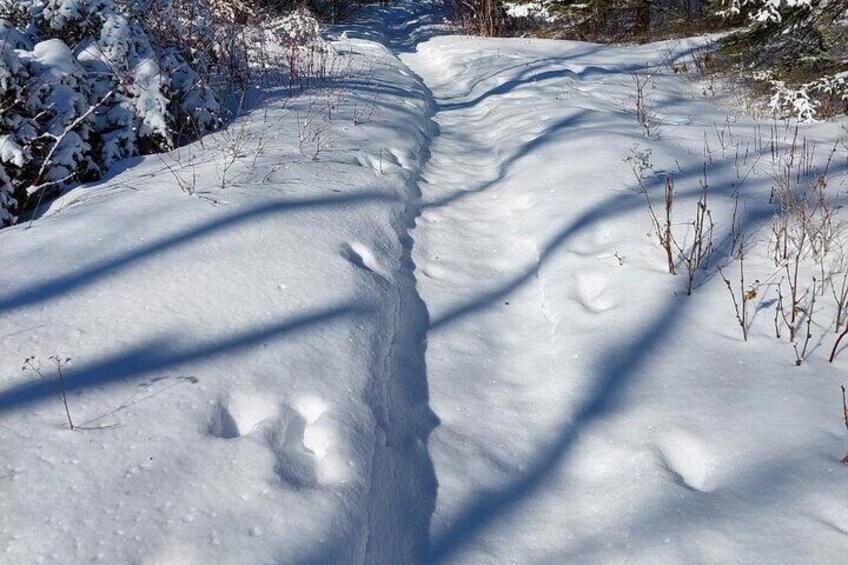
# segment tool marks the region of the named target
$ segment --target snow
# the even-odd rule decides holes
[[[505,3],[506,12],[510,16],[516,18],[530,18],[541,21],[547,22],[551,22],[555,19],[550,13],[547,6],[542,2],[531,2],[522,3],[514,2],[509,2]]]
[[[750,341],[743,343],[727,288],[712,272],[699,275],[693,296],[686,297],[685,275],[669,276],[630,164],[638,156],[649,192],[659,205],[665,173],[676,182],[675,230],[686,235],[706,160],[717,247],[725,252],[738,188],[742,221],[752,239],[747,278],[767,282],[775,269],[767,248],[774,206],[767,203],[777,175],[768,140],[785,149],[796,127],[739,116],[723,101],[704,99],[696,84],[673,72],[668,59],[681,60],[698,40],[623,47],[526,39],[501,40],[441,35],[441,17],[424,4],[405,0],[389,8],[369,7],[359,24],[336,29],[328,40],[339,76],[288,101],[286,83],[273,88],[229,128],[167,155],[124,160],[104,180],[70,190],[27,223],[0,230],[0,539],[0,562],[84,563],[711,563],[790,562],[842,563],[848,522],[844,500],[846,438],[838,385],[844,384],[845,352],[831,366],[826,359],[835,338],[831,298],[817,301],[813,350],[797,368],[792,345],[773,336],[774,291],[764,284],[752,308]],[[813,159],[822,163],[839,134],[839,123],[801,124],[799,136],[820,145]],[[633,74],[650,81],[651,136],[635,119]],[[845,152],[832,162],[828,191],[844,200]],[[75,426],[69,431],[56,388],[58,354]],[[197,181],[192,195],[183,190],[172,170]],[[20,367],[32,355],[46,379]],[[221,170],[224,150],[237,157],[232,171]]]
[[[23,166],[25,161],[24,158],[23,149],[11,136],[3,135],[0,138],[0,161],[13,164],[19,167]]]
[[[663,273],[659,250],[647,247],[645,205],[634,198],[632,175],[622,163],[635,143],[652,149],[652,160],[696,183],[705,136],[715,145],[716,126],[728,117],[707,101],[692,100],[686,84],[660,70],[652,93],[661,129],[658,137],[645,139],[632,113],[633,72],[651,74],[673,44],[622,48],[558,42],[499,41],[440,37],[419,46],[418,55],[403,58],[431,87],[440,110],[434,118],[441,133],[431,147],[432,156],[423,174],[423,213],[414,233],[414,261],[420,269],[419,288],[431,317],[426,361],[432,408],[441,420],[429,444],[439,486],[431,540],[434,560],[454,562],[732,562],[813,560],[836,563],[843,559],[845,513],[823,502],[838,476],[845,437],[838,436],[838,372],[818,355],[797,370],[784,346],[767,337],[767,320],[755,344],[740,344],[725,289],[713,279],[690,298],[680,295],[680,282]],[[739,179],[725,161],[710,169],[710,182],[723,196],[712,205],[727,230],[731,184]],[[745,189],[755,207],[772,182],[764,169]],[[756,124],[733,117],[733,136],[755,138]],[[834,126],[816,133],[835,137]]]

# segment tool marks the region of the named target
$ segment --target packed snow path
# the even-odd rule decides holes
[[[770,170],[743,166],[739,151],[768,145],[768,127],[718,109],[667,63],[688,58],[693,40],[625,48],[555,41],[438,36],[440,19],[425,2],[402,0],[388,8],[368,7],[361,23],[333,31],[338,83],[285,102],[285,88],[226,131],[165,158],[198,178],[197,195],[184,195],[159,157],[140,158],[98,183],[68,192],[32,224],[0,232],[0,301],[0,562],[193,564],[634,563],[843,563],[848,527],[843,433],[837,390],[845,365],[823,363],[819,353],[796,369],[790,346],[771,337],[766,312],[755,315],[750,343],[742,345],[725,288],[709,277],[690,299],[665,271],[629,164],[642,168],[649,190],[661,191],[666,172],[676,182],[680,215],[693,208],[707,158],[717,245],[725,239],[740,178],[747,178],[742,220],[753,231],[769,216]],[[75,358],[65,366],[71,412],[83,431],[67,431],[55,393],[53,354]],[[638,124],[634,111],[634,75],[650,80],[651,136]],[[231,179],[221,179],[221,154],[236,145],[242,155]],[[805,127],[807,138],[832,145],[838,126]],[[19,371],[22,360],[34,355],[47,380]],[[752,253],[749,269],[771,267]]]

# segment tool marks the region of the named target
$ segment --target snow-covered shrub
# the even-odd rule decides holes
[[[556,21],[559,17],[555,10],[560,3],[555,0],[531,0],[533,1],[520,2],[516,1],[512,2],[505,2],[506,13],[509,17],[519,19],[526,19],[539,24],[547,24]]]
[[[297,45],[304,46],[321,41],[319,24],[317,20],[307,8],[299,8],[298,9],[282,17],[276,19],[271,22],[268,29],[275,34],[277,39],[285,45]]]
[[[793,117],[802,122],[810,122],[815,120],[819,104],[818,102],[810,97],[810,92],[806,85],[799,88],[793,88],[787,87],[785,81],[777,80],[771,80],[772,94],[769,103],[769,109],[774,113],[778,115],[788,115]]]
[[[244,87],[249,81],[249,72],[247,56],[248,45],[245,32],[245,25],[251,22],[260,23],[258,13],[242,0],[143,0],[135,4],[133,14],[138,20],[143,21],[156,43],[166,55],[185,60],[199,77],[207,82],[224,79],[229,86]]]
[[[131,24],[128,16],[112,6],[100,6],[96,13],[82,13],[76,16],[86,22],[97,21],[99,25],[76,45],[77,59],[85,69],[91,91],[90,104],[103,104],[95,114],[96,127],[101,139],[97,161],[107,167],[117,160],[143,152],[168,148],[173,145],[172,130],[174,117],[169,110],[170,81],[160,64],[160,57],[149,36],[141,26]],[[75,24],[78,20],[67,20],[64,25]],[[57,27],[54,21],[50,27]]]
[[[267,73],[267,42],[272,41],[287,50],[285,60],[271,62],[291,69],[292,83],[303,71],[299,66],[301,50],[307,48],[310,55],[323,49],[318,20],[303,8],[278,18],[280,7],[304,3],[278,0],[0,0],[0,227],[14,222],[16,217],[70,182],[94,178],[116,161],[135,155],[168,149],[218,126],[241,98],[239,94],[257,83],[260,70]]]
[[[24,81],[28,78],[26,68],[14,49],[27,47],[28,43],[25,37],[5,21],[0,20],[0,45],[5,46],[0,49],[0,227],[13,223],[17,209],[17,200],[15,180],[31,159],[20,140],[34,137],[35,130],[27,116],[23,112],[22,96]]]
[[[285,49],[286,63],[289,69],[288,86],[290,96],[294,94],[294,88],[303,70],[302,51],[312,54],[326,52],[327,46],[320,34],[320,26],[318,21],[308,9],[302,7],[282,17],[273,19],[265,28],[265,33],[268,41],[281,46]]]
[[[171,148],[183,138],[194,137],[220,124],[225,110],[221,100],[235,90],[247,88],[251,83],[246,25],[259,19],[255,10],[242,0],[0,0],[0,226],[12,224],[20,213],[71,181],[93,178],[117,160],[143,153]]]
[[[20,207],[39,189],[57,186],[72,178],[96,172],[99,168],[90,157],[93,125],[86,115],[89,106],[90,88],[81,67],[66,44],[54,38],[32,44],[24,34],[0,19],[0,43],[4,46],[0,55],[0,146],[0,209],[0,226],[12,223]]]
[[[840,103],[842,111],[848,104],[848,72],[843,72],[833,75],[828,75],[794,87],[787,86],[786,81],[776,79],[769,73],[759,73],[754,76],[765,81],[770,85],[771,93],[769,108],[772,112],[780,116],[792,117],[803,122],[810,122],[815,121],[824,114],[826,116],[832,115],[837,111],[835,105]]]

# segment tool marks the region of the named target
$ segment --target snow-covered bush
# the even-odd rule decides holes
[[[15,49],[29,47],[26,38],[8,23],[0,19],[0,45],[8,46],[0,50],[0,227],[14,222],[17,209],[16,179],[30,160],[29,154],[25,150],[21,140],[34,138],[35,129],[32,125],[31,120],[24,112],[25,108],[21,103],[24,83],[28,77],[27,71]]]
[[[277,35],[276,36],[284,45],[298,45],[305,46],[321,40],[319,23],[307,8],[298,8],[298,9],[284,16],[272,21],[269,30]]]
[[[55,38],[35,43],[23,33],[0,20],[0,45],[4,46],[0,55],[0,161],[0,227],[13,222],[20,207],[38,190],[56,186],[76,176],[83,176],[97,171],[97,166],[90,156],[93,125],[86,115],[89,108],[90,86],[80,65],[66,44]]]
[[[769,103],[769,109],[777,115],[790,116],[802,122],[809,122],[816,121],[819,117],[833,115],[837,110],[834,106],[840,103],[842,112],[848,103],[848,72],[843,72],[833,75],[828,75],[794,87],[787,86],[786,81],[770,78],[766,79],[771,88],[771,97]]]
[[[286,61],[289,71],[288,87],[290,96],[294,94],[294,89],[300,75],[302,66],[301,55],[302,50],[306,49],[313,53],[323,53],[326,49],[326,45],[321,36],[319,22],[307,8],[301,7],[286,15],[272,20],[265,30],[268,41],[281,46],[286,50]]]
[[[551,23],[557,20],[558,16],[555,11],[551,11],[560,3],[550,0],[534,0],[527,2],[505,2],[506,13],[510,17],[516,19],[529,21],[539,25],[543,25]]]
[[[256,30],[269,26],[260,13],[262,0],[0,0],[0,227],[13,223],[18,215],[69,182],[93,178],[116,161],[133,155],[169,149],[184,139],[196,137],[220,124],[227,110],[225,98],[252,85],[251,51]],[[318,23],[305,12],[280,20],[271,31],[285,38],[289,45],[304,45],[318,38]]]
[[[0,0],[2,115],[0,133],[3,144],[0,180],[2,191],[0,224],[10,224],[19,212],[33,205],[68,182],[94,177],[117,160],[141,153],[173,147],[179,123],[190,118],[201,132],[217,123],[221,109],[214,96],[205,91],[188,61],[190,54],[156,41],[154,31],[135,15],[145,2],[124,2],[120,0]]]

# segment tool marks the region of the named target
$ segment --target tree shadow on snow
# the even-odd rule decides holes
[[[72,393],[94,387],[103,387],[128,381],[142,376],[177,368],[192,362],[208,361],[242,352],[288,335],[354,316],[365,316],[374,311],[374,305],[350,303],[316,309],[313,313],[283,319],[274,324],[250,329],[196,346],[178,347],[173,346],[176,336],[164,336],[145,342],[96,362],[84,365],[68,367],[65,371],[67,393]],[[56,392],[56,382],[52,379],[31,381],[0,391],[0,413],[22,408],[35,402],[54,397]]]
[[[595,369],[592,390],[588,397],[550,443],[519,473],[515,474],[504,488],[481,492],[465,507],[450,518],[450,525],[431,540],[431,550],[426,561],[433,563],[448,562],[486,528],[502,518],[523,501],[531,497],[566,462],[582,431],[592,423],[615,413],[620,397],[632,383],[643,365],[678,327],[691,302],[684,296],[669,299],[664,309],[653,314],[650,322],[635,339],[601,355]],[[572,238],[601,220],[609,220],[627,212],[644,208],[644,203],[639,195],[617,195],[584,212],[565,227],[543,248],[538,265],[514,277],[505,283],[433,320],[430,331],[436,331],[466,316],[500,304],[505,297],[535,279],[538,269]],[[743,225],[751,231],[772,214],[771,206],[747,211],[742,218]],[[730,235],[726,234],[717,241],[718,253],[728,253]],[[699,171],[695,167],[685,175],[697,178]],[[678,197],[697,197],[696,190]],[[652,188],[656,190],[660,181],[656,179]]]
[[[389,203],[401,201],[400,197],[366,189],[344,194],[305,198],[290,198],[255,206],[249,209],[214,219],[180,233],[164,237],[159,240],[137,248],[128,253],[83,267],[78,270],[34,284],[0,297],[0,314],[37,304],[45,304],[97,283],[101,279],[135,267],[164,253],[188,246],[199,239],[232,229],[238,226],[270,217],[306,209],[314,210],[340,208],[384,202]]]

